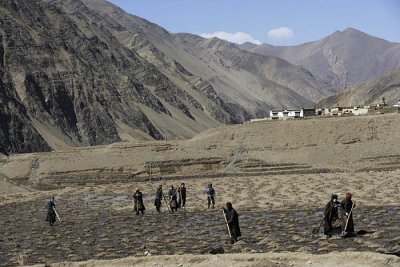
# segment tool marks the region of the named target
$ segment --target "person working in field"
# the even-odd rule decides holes
[[[229,230],[231,241],[230,239],[231,244],[232,244],[238,241],[238,237],[240,237],[241,233],[239,223],[238,213],[236,211],[233,207],[231,202],[227,202],[226,205],[226,209],[224,209],[224,212]]]
[[[354,233],[353,208],[354,210],[355,204],[352,200],[352,195],[350,192],[346,192],[344,198],[341,202],[342,222],[342,232],[340,236],[345,237]]]
[[[139,188],[137,188],[133,196],[134,202],[134,211],[136,212],[136,216],[137,214],[138,216],[140,211],[143,216],[144,214],[145,207],[144,204],[143,199],[143,195]]]
[[[209,209],[211,204],[213,205],[210,207],[214,208],[215,202],[215,191],[211,183],[210,183],[205,190],[206,195],[207,193],[208,209]]]
[[[338,213],[338,209],[340,206],[340,204],[338,200],[338,195],[336,194],[332,194],[331,196],[331,200],[327,203],[325,207],[324,218],[324,234],[330,237],[332,236],[333,232],[333,227],[334,223],[338,220],[339,215]]]
[[[161,210],[160,211],[161,206],[163,197],[162,185],[158,185],[160,186],[157,188],[155,199],[155,203],[154,204],[156,208],[157,212],[159,212],[160,214]]]
[[[179,195],[178,202],[178,206],[183,209],[185,209],[186,199],[186,190],[185,183],[182,183],[180,187],[178,189],[178,197]]]
[[[169,200],[170,207],[172,212],[177,211],[178,206],[177,199],[177,191],[172,184],[168,192]]]
[[[48,221],[51,227],[52,226],[53,226],[56,221],[56,214],[55,209],[54,196],[52,196],[49,201],[47,205],[47,214],[46,221]]]

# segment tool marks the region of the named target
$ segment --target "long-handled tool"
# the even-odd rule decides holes
[[[178,190],[179,195],[179,199],[178,203],[177,203],[179,208],[182,208],[182,196],[181,189]]]
[[[330,212],[333,207],[333,205],[331,205],[328,210],[324,215],[324,216],[321,221],[318,227],[313,229],[312,234],[316,234],[319,233],[320,229],[323,224],[325,220],[325,218]]]
[[[56,216],[61,223],[61,220],[55,208],[53,208],[54,212],[55,212]]]
[[[315,234],[319,233],[320,229],[323,224],[325,220],[325,218],[323,218],[320,223],[318,227],[313,229],[312,234]]]
[[[229,237],[231,238],[232,237],[228,222],[226,216],[225,210],[223,208],[223,215],[228,229]]]
[[[355,205],[355,203],[353,203],[350,211],[347,218],[346,222],[345,227],[342,232],[341,235],[342,236],[346,236],[347,232],[346,233],[348,224],[350,218],[352,214],[352,211]]]

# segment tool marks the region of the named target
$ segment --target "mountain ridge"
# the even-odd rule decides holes
[[[248,43],[238,46],[241,48],[253,52],[265,55],[272,55],[284,58],[293,64],[300,64],[310,71],[319,78],[328,82],[336,86],[339,92],[350,85],[366,81],[372,78],[376,78],[388,71],[400,67],[400,43],[390,42],[383,39],[372,36],[353,28],[349,27],[343,31],[336,31],[330,35],[319,40],[293,46],[273,46],[268,44],[254,45]]]
[[[384,97],[386,104],[391,105],[396,104],[400,99],[400,69],[396,69],[376,79],[373,79],[364,83],[354,85],[341,92],[332,95],[323,99],[316,105],[320,107],[345,106],[343,107],[352,106],[357,106],[381,104]]]
[[[209,80],[214,75],[212,74],[213,70],[203,64],[210,65],[210,62],[216,58],[207,58],[208,62],[204,62],[206,57],[199,58],[199,56],[192,53],[188,53],[188,48],[181,44],[180,40],[176,38],[177,34],[171,34],[167,31],[154,23],[147,24],[147,21],[136,16],[124,13],[119,7],[113,10],[112,5],[107,5],[106,1],[90,0],[84,0],[83,2],[98,12],[109,15],[120,22],[125,28],[137,33],[138,34],[146,32],[143,38],[148,40],[157,50],[170,59],[177,62],[191,73],[205,80]],[[121,41],[124,43],[130,43],[132,48],[134,47],[128,37],[125,34],[126,39]],[[221,40],[228,47],[234,49],[234,45],[233,45]],[[217,90],[218,90],[221,84],[210,84]],[[206,38],[199,37],[200,42],[205,42]],[[217,91],[222,94],[226,94],[226,92]],[[149,56],[147,53],[142,56]]]

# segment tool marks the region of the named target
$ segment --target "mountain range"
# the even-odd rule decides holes
[[[396,69],[380,77],[363,83],[351,86],[346,90],[332,95],[320,101],[316,106],[325,107],[337,106],[346,107],[368,105],[374,105],[383,103],[383,98],[386,104],[393,105],[400,101],[400,69]]]
[[[387,72],[400,67],[400,44],[391,42],[371,36],[358,30],[351,28],[341,31],[337,31],[327,37],[320,40],[294,46],[274,46],[267,44],[256,45],[251,43],[246,43],[240,46],[242,49],[263,55],[276,56],[287,60],[293,64],[303,66],[320,79],[328,82],[340,90],[354,84],[377,78]]]
[[[204,130],[224,124],[241,123],[252,118],[266,116],[271,108],[289,108],[312,107],[327,96],[339,92],[334,79],[330,80],[305,64],[294,62],[282,55],[262,55],[242,49],[257,48],[249,44],[240,46],[215,38],[207,39],[191,34],[182,33],[174,34],[151,22],[127,13],[113,4],[103,0],[1,0],[0,5],[0,123],[0,152],[6,154],[21,152],[45,151],[76,146],[91,146],[123,141],[134,141],[158,139],[187,139]],[[398,50],[394,44],[385,54],[393,62]],[[354,73],[346,71],[347,78]],[[385,68],[378,65],[376,69]]]

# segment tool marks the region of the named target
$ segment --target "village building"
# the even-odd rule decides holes
[[[397,111],[397,113],[400,113],[400,100],[398,100],[397,104],[393,105],[393,109],[394,107]]]
[[[370,106],[366,106],[362,107],[355,106],[353,107],[340,107],[324,108],[320,108],[316,110],[316,115],[329,116],[343,116],[348,115],[346,116],[353,115],[357,116],[362,115],[367,115],[370,108]]]
[[[315,116],[315,109],[306,109],[302,108],[300,109],[295,109],[275,110],[270,110],[270,119],[276,120],[277,119],[284,119],[282,120],[291,119],[303,118],[306,117]]]

